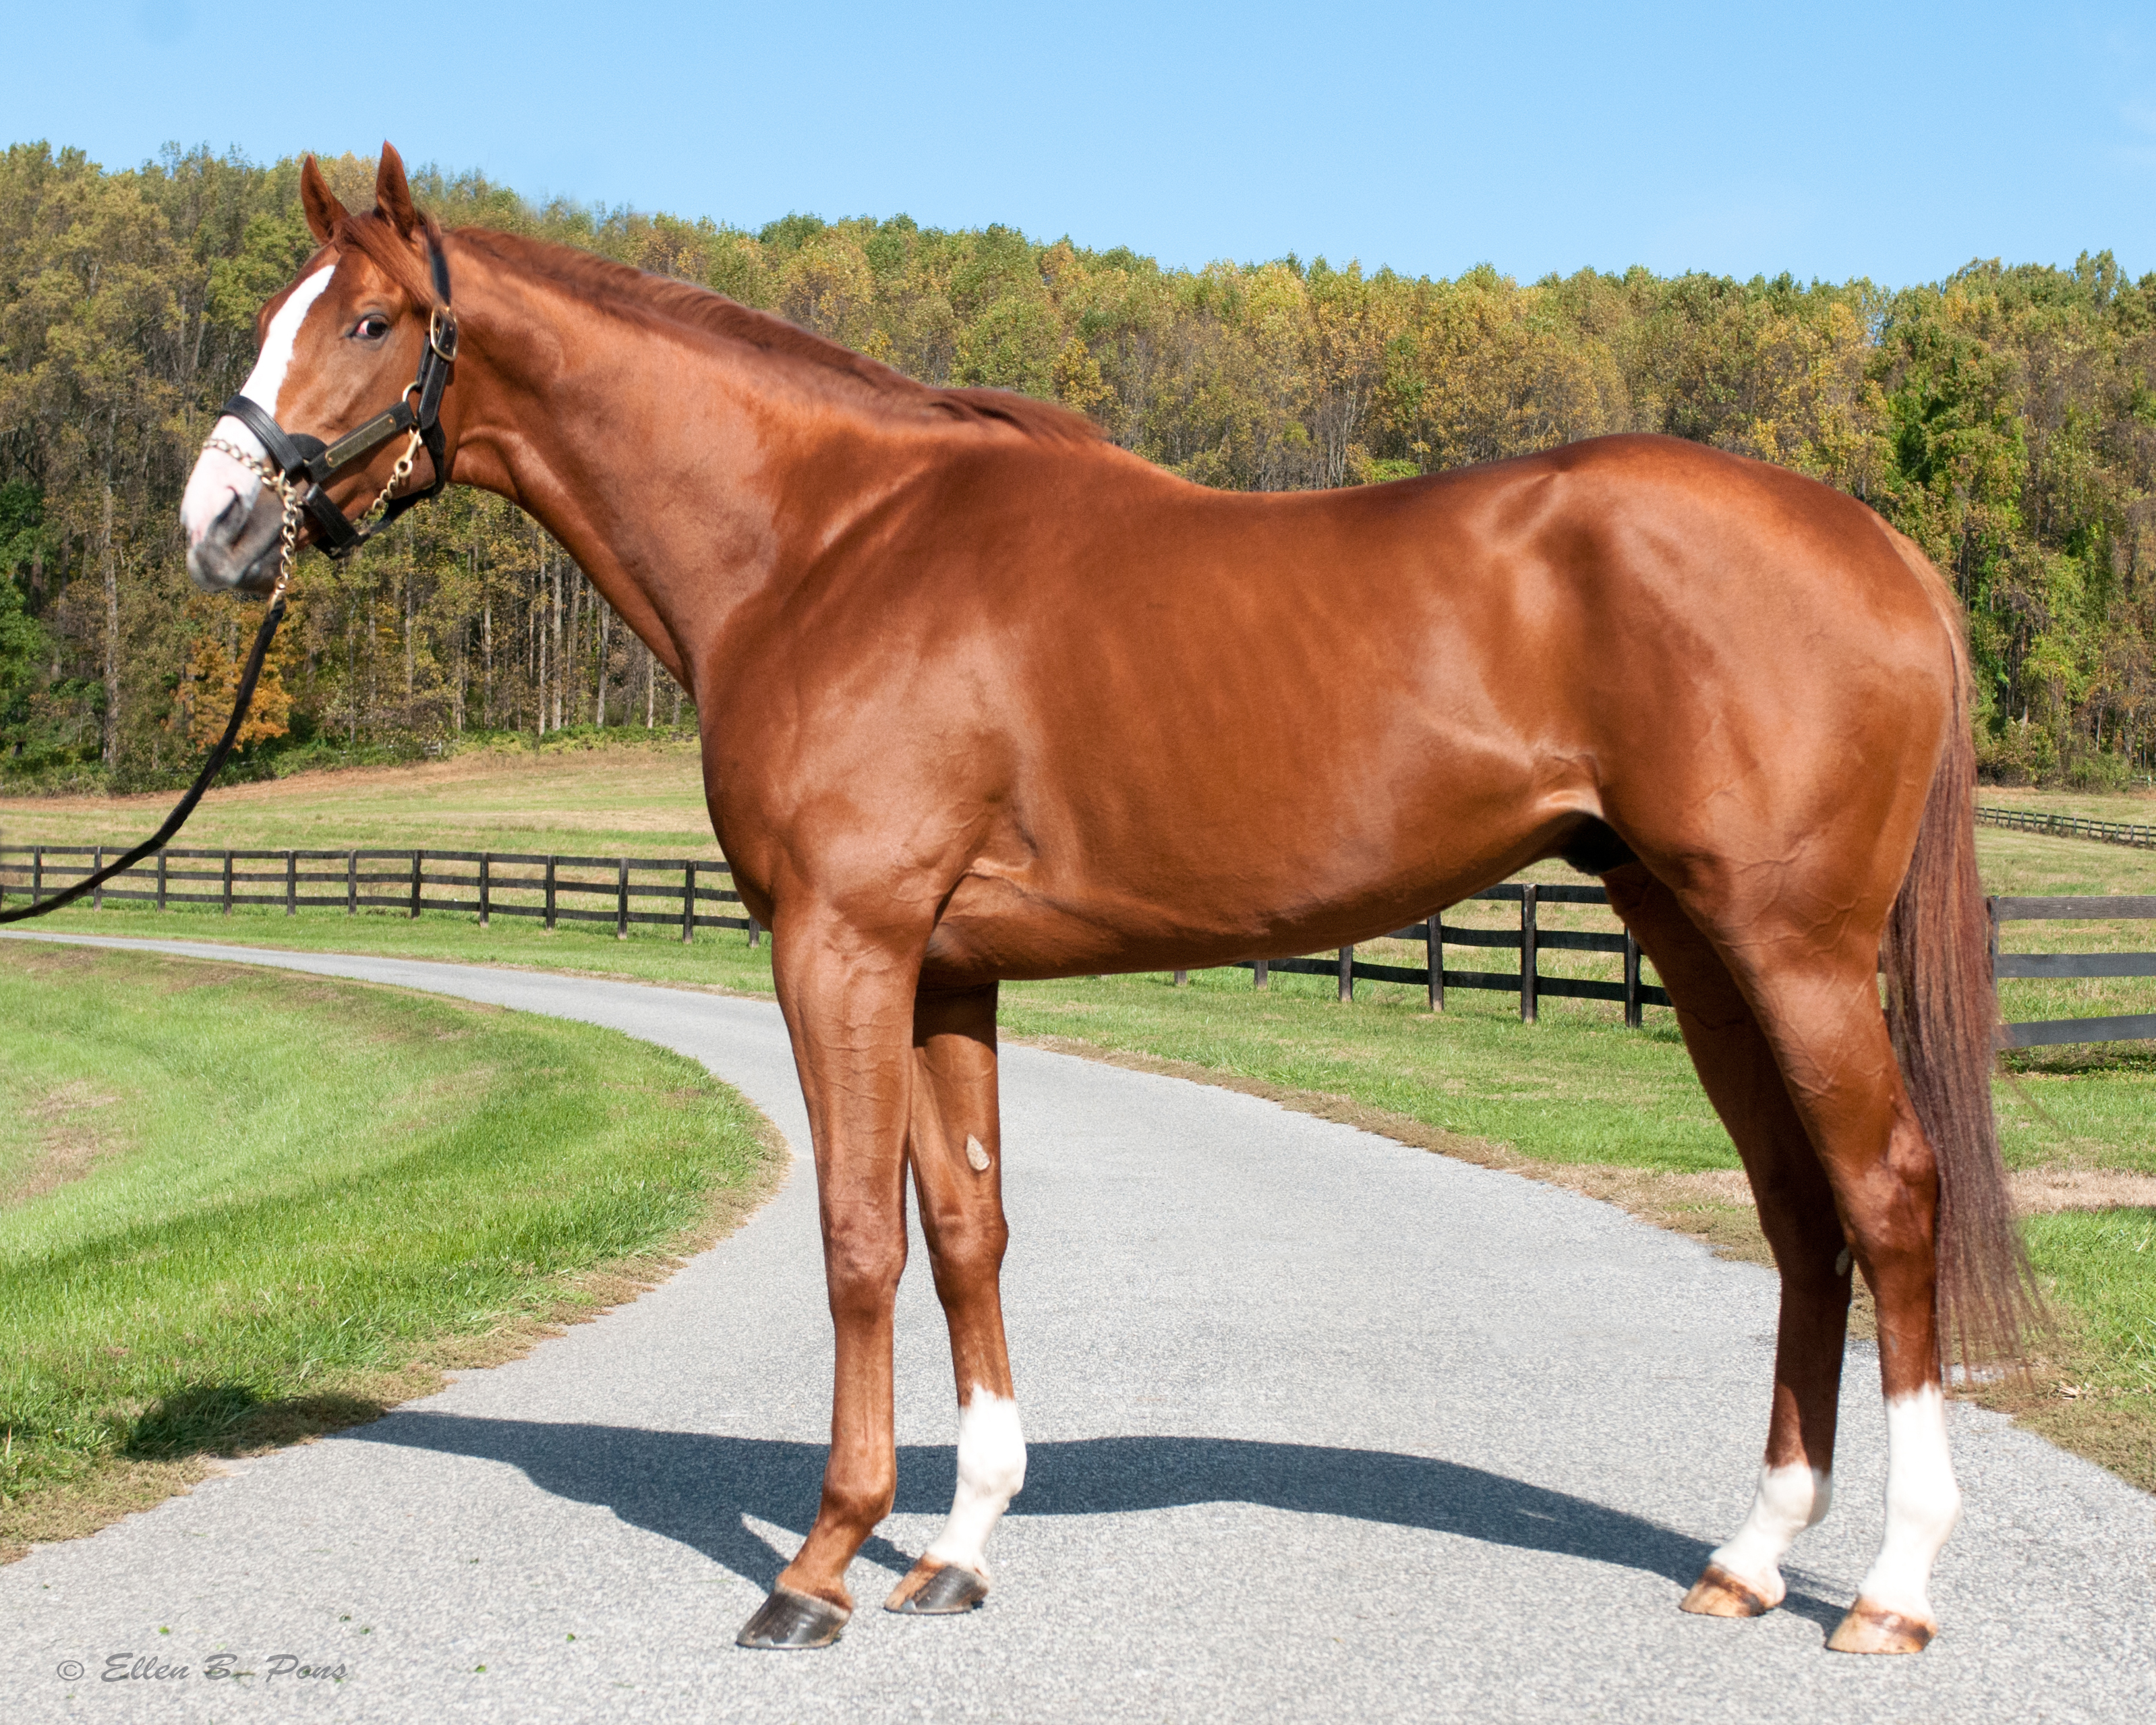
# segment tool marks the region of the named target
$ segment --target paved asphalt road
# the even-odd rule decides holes
[[[1937,1574],[1943,1638],[1922,1658],[1874,1661],[1826,1654],[1821,1644],[1871,1558],[1881,1524],[1883,1430],[1871,1352],[1852,1353],[1835,1514],[1798,1546],[1787,1607],[1756,1623],[1688,1618],[1676,1602],[1748,1504],[1765,1408],[1774,1301],[1772,1278],[1580,1198],[1215,1090],[1020,1049],[1004,1064],[1010,1338],[1031,1455],[1029,1484],[990,1548],[998,1589],[964,1620],[899,1620],[875,1606],[940,1524],[954,1475],[949,1358],[917,1241],[898,1317],[898,1508],[851,1573],[863,1608],[835,1650],[791,1656],[737,1651],[731,1642],[814,1514],[831,1360],[807,1163],[753,1220],[639,1301],[361,1429],[247,1463],[156,1510],[0,1570],[0,1707],[9,1719],[455,1720],[2117,1720],[2156,1716],[2156,1502],[1980,1410],[1951,1410],[1967,1514]],[[806,1146],[805,1122],[777,1010],[757,1002],[479,968],[264,952],[259,962],[383,981],[608,1025],[700,1059]],[[188,1678],[100,1682],[117,1652],[187,1664]],[[275,1655],[346,1670],[341,1684],[274,1675]],[[212,1682],[203,1662],[222,1649],[258,1676]],[[230,960],[230,947],[161,947]]]

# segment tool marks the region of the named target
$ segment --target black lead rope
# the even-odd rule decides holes
[[[259,629],[240,680],[234,711],[223,734],[187,793],[154,834],[115,861],[54,896],[23,907],[0,910],[0,925],[46,915],[76,901],[162,849],[177,834],[230,755],[250,706],[268,650],[285,611],[286,602],[281,595],[271,603]]]
[[[316,547],[334,559],[342,558],[407,511],[439,493],[448,484],[449,462],[438,412],[458,353],[458,323],[449,306],[450,282],[446,259],[431,222],[428,232],[430,270],[439,303],[430,309],[426,341],[414,381],[395,406],[329,446],[310,436],[286,433],[267,411],[243,394],[235,394],[219,411],[244,422],[268,454],[267,467],[229,445],[219,445],[260,473],[285,502],[285,541],[279,582],[244,670],[232,718],[191,787],[152,837],[61,892],[24,907],[0,911],[0,925],[42,916],[69,905],[164,847],[177,834],[234,748],[272,639],[286,611],[284,583],[290,575],[296,521],[302,511],[316,530]],[[423,490],[392,499],[390,493],[410,466],[411,449],[376,504],[383,510],[379,518],[354,525],[327,497],[327,485],[400,434],[416,439],[433,459],[433,481]]]

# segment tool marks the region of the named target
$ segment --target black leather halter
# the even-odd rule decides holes
[[[436,234],[429,231],[429,254],[438,303],[431,311],[428,333],[415,380],[395,405],[327,446],[314,436],[285,432],[268,410],[241,393],[225,402],[219,413],[239,420],[259,439],[270,461],[289,485],[308,482],[300,508],[314,530],[314,544],[333,559],[344,557],[407,511],[439,494],[448,485],[449,465],[438,413],[457,355],[458,326],[449,304],[450,284],[447,262]],[[329,498],[326,488],[343,472],[363,462],[387,442],[416,430],[433,463],[434,477],[424,489],[389,500],[380,518],[356,527]]]

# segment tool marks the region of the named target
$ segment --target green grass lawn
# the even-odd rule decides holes
[[[694,742],[659,736],[646,743],[618,742],[598,748],[505,744],[417,765],[311,772],[278,780],[219,788],[205,798],[177,845],[241,849],[420,848],[651,855],[716,855]],[[0,844],[129,845],[154,831],[174,800],[169,793],[126,797],[0,798]]]
[[[627,1292],[672,1250],[707,1237],[762,1191],[774,1161],[754,1112],[690,1060],[605,1030],[399,991],[209,963],[10,942],[0,944],[0,1322],[10,1344],[0,1367],[0,1543],[100,1518],[96,1477],[134,1463],[182,1461],[342,1424],[427,1387],[427,1363],[503,1357],[548,1322]]]
[[[1522,1025],[1512,996],[1454,991],[1441,1017],[1426,1013],[1419,988],[1364,982],[1353,1006],[1337,1004],[1331,979],[1276,975],[1261,993],[1245,971],[1199,972],[1184,989],[1155,974],[1012,985],[1004,991],[1004,1032],[1180,1065],[1179,1069],[1291,1096],[1345,1098],[1381,1130],[1445,1134],[1450,1148],[1538,1170],[1742,1250],[1743,1213],[1726,1186],[1735,1154],[1697,1086],[1669,1014],[1650,1008],[1645,1031],[1626,1031],[1614,1004],[1545,999],[1538,1024]],[[657,747],[608,753],[459,760],[402,772],[328,773],[216,793],[187,840],[249,846],[415,845],[711,855],[692,751]],[[701,932],[693,946],[649,927],[617,942],[608,927],[501,920],[482,930],[469,915],[243,911],[109,908],[59,913],[45,927],[531,966],[768,994],[769,952],[732,932]],[[2156,1489],[2156,1246],[2139,1247],[2151,1212],[2128,1207],[2031,1217],[2030,1253],[2066,1319],[2043,1369],[2085,1394],[2014,1404],[2041,1429]],[[2156,1044],[2066,1046],[2014,1054],[1997,1095],[2009,1164],[2022,1171],[2156,1175]],[[1989,891],[2008,895],[2156,893],[2156,852],[1979,828],[1979,861]],[[2156,1011],[2156,981],[2015,982],[2002,990],[2006,1016],[2018,1019]],[[8,841],[109,842],[132,829],[116,803],[0,803]],[[2008,950],[2156,950],[2156,923],[2008,925]],[[1544,973],[1615,977],[1614,959],[1546,952]],[[1615,927],[1604,910],[1544,906],[1544,927]],[[1511,906],[1457,906],[1448,922],[1512,925]],[[1453,949],[1455,968],[1504,969],[1510,953]],[[1365,957],[1415,964],[1420,947],[1377,942]],[[2129,798],[2082,798],[2086,812],[2130,819]],[[1527,878],[1577,880],[1552,863]],[[131,824],[146,829],[162,810],[145,805]]]

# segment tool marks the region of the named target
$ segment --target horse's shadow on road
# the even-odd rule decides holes
[[[1009,1512],[1014,1517],[1126,1513],[1213,1503],[1250,1504],[1441,1532],[1522,1550],[1562,1554],[1645,1571],[1685,1588],[1698,1575],[1710,1549],[1704,1542],[1627,1512],[1460,1463],[1386,1452],[1216,1438],[1120,1436],[1028,1444],[1027,1484]],[[607,1507],[623,1520],[690,1547],[763,1589],[770,1586],[786,1560],[747,1522],[804,1531],[815,1515],[826,1451],[819,1445],[722,1435],[480,1418],[416,1411],[393,1414],[346,1436],[499,1461],[517,1467],[537,1486],[565,1498]],[[900,1447],[896,1512],[940,1515],[949,1508],[955,1477],[955,1450],[938,1445]],[[1784,1608],[1831,1629],[1840,1609],[1793,1584]],[[902,1574],[914,1560],[878,1536],[864,1546],[861,1556]]]

